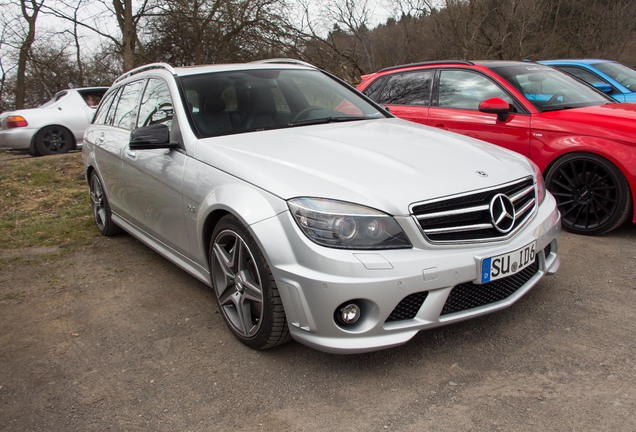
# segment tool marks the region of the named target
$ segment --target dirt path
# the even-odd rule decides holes
[[[636,227],[628,226],[605,237],[593,238],[564,234],[561,242],[562,270],[543,282],[511,309],[471,321],[423,333],[401,348],[357,356],[338,356],[321,353],[294,343],[266,352],[254,352],[237,343],[225,327],[209,289],[128,236],[96,239],[91,246],[68,254],[58,250],[34,250],[30,260],[17,263],[6,254],[0,262],[0,431],[102,431],[106,430],[203,431],[551,431],[636,431]]]

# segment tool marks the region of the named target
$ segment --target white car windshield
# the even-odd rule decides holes
[[[202,137],[206,137],[261,130],[300,126],[313,124],[383,118],[387,115],[364,99],[354,90],[342,84],[317,70],[259,69],[227,72],[209,73],[182,77],[181,80],[194,127]]]
[[[530,64],[526,65],[493,67],[492,69],[520,91],[538,110],[543,112],[590,106],[604,105],[615,101],[591,87],[568,75],[547,66]]]

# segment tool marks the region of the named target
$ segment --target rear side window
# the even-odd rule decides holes
[[[131,130],[136,118],[137,102],[143,83],[142,81],[136,81],[126,85],[123,89],[117,105],[113,119],[113,126]]]
[[[378,103],[382,104],[426,106],[430,104],[431,91],[433,79],[433,70],[422,71],[403,73],[392,75],[376,99]]]

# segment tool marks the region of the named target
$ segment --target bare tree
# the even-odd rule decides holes
[[[373,43],[371,39],[371,19],[373,12],[373,7],[369,0],[338,0],[330,2],[317,4],[308,0],[299,1],[302,11],[304,25],[299,30],[308,43],[303,56],[313,63],[317,64],[351,82],[355,82],[361,74],[367,73],[375,67]]]
[[[26,24],[26,32],[22,41],[19,52],[16,76],[15,104],[15,109],[20,109],[24,107],[26,87],[25,89],[27,63],[31,48],[35,40],[36,34],[36,21],[45,0],[20,0],[20,7],[22,16]]]
[[[116,48],[121,56],[122,69],[128,71],[144,61],[145,55],[144,48],[140,41],[139,35],[141,23],[157,5],[149,0],[140,1],[134,6],[132,0],[61,0],[58,7],[45,7],[44,12],[70,22],[75,29],[73,33],[77,34],[77,28],[81,27],[89,30],[102,38],[111,42]],[[89,20],[81,18],[77,12],[81,9],[87,10],[93,8],[103,12]],[[117,24],[120,34],[114,35],[110,33],[108,23],[112,18]]]
[[[150,60],[161,60],[182,65],[253,60],[267,56],[279,56],[289,50],[292,45],[293,29],[284,17],[285,5],[282,0],[168,0],[155,10],[146,27],[146,33],[142,36],[146,39]]]

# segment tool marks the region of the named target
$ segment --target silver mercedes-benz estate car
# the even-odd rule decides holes
[[[118,78],[104,97],[84,140],[83,154],[95,222],[101,234],[112,235],[123,229],[213,288],[227,326],[240,341],[256,349],[271,348],[292,338],[320,350],[341,353],[363,352],[404,344],[419,331],[475,317],[511,306],[547,275],[557,271],[560,218],[554,199],[545,189],[540,172],[525,157],[479,141],[400,120],[326,72],[301,62],[273,60],[247,64],[174,68],[165,64],[152,64],[131,71]]]

